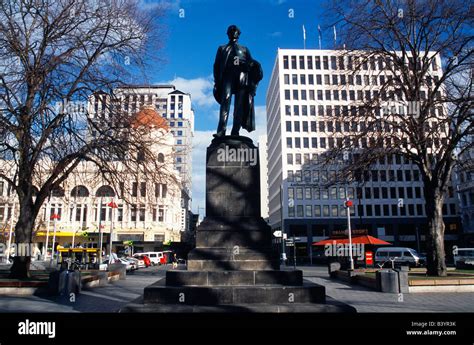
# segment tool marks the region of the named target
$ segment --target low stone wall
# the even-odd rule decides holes
[[[334,272],[333,273],[332,277],[343,281],[352,284],[356,284],[372,289],[377,290],[377,283],[375,278],[369,277],[364,275],[360,272],[354,271],[351,273],[347,272],[349,271],[343,271],[339,270]]]
[[[438,279],[435,278],[431,279],[409,279],[409,289],[410,293],[440,292],[474,292],[474,278],[462,278],[442,279]]]

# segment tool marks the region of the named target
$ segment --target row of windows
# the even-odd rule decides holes
[[[425,216],[425,206],[422,204],[410,204],[400,207],[396,204],[392,204],[390,205],[358,205],[357,208],[357,215],[356,215],[354,206],[350,208],[350,214],[353,216],[381,217],[404,216]],[[288,217],[310,218],[317,217],[347,217],[347,207],[340,205],[297,205],[292,207],[288,207]],[[449,204],[449,208],[446,204],[443,207],[443,216],[452,215],[452,216],[456,215],[456,209],[455,204]]]
[[[305,121],[296,120],[292,121],[286,121],[285,126],[286,132],[319,132],[336,132],[340,133],[345,132],[364,132],[368,130],[368,125],[366,121],[332,121],[334,120],[326,121]],[[385,122],[382,126],[383,130],[397,133],[400,131],[397,126],[395,129],[389,122]],[[433,122],[432,124],[427,122],[425,126],[425,130],[431,130],[429,129],[439,127]],[[438,126],[443,128],[444,126]]]
[[[394,164],[398,165],[405,164],[413,164],[411,160],[407,159],[401,155],[396,154],[392,154],[390,155],[386,155],[377,159],[376,163],[380,165],[389,165]],[[305,164],[316,164],[319,162],[319,158],[320,158],[318,153],[314,153],[310,154],[309,153],[305,153],[302,157],[303,159],[302,163]],[[341,163],[343,162],[341,159]]]
[[[299,56],[291,55],[293,56],[283,55],[283,68],[286,69],[298,69],[302,70],[306,69],[310,70],[314,69],[335,70],[351,70],[358,69],[360,65],[362,70],[393,70],[393,63],[391,58],[377,57],[373,56],[367,59],[360,58],[356,56]],[[408,58],[408,65],[411,70],[421,67],[421,61],[419,58],[416,64],[413,58]],[[435,71],[438,69],[435,59],[433,59],[430,68]]]
[[[365,171],[361,174],[360,179],[367,182],[404,182],[421,181],[420,173],[419,170],[406,170],[398,169],[396,170],[375,170]],[[319,182],[326,183],[328,180],[337,182],[337,174],[335,170],[326,171],[312,170],[288,170],[288,182],[303,182],[303,176],[305,182]],[[295,164],[301,164],[301,154],[297,153],[295,156]],[[288,157],[293,154],[289,154]]]
[[[366,137],[355,139],[348,136],[335,138],[333,137],[319,137],[319,148],[323,149],[328,148],[332,149],[337,147],[340,148],[346,147],[361,148],[375,147],[382,144],[386,147],[390,147],[396,144],[395,139],[390,137],[377,140],[373,137],[366,138]],[[310,140],[311,142],[311,148],[318,148],[318,138],[314,137],[310,138],[305,137],[301,138],[294,138],[288,137],[286,140],[286,147],[290,149],[293,148],[310,148]],[[429,146],[439,147],[442,142],[445,146],[447,143],[447,138],[437,139],[428,139]],[[400,142],[406,147],[408,144],[408,138],[402,138]],[[292,145],[294,140],[294,146]]]
[[[285,105],[285,115],[289,116],[293,115],[298,116],[302,115],[305,116],[309,115],[314,116],[325,116],[329,117],[336,116],[347,116],[349,115],[353,117],[358,116],[364,117],[369,110],[362,106],[333,105]],[[381,107],[375,107],[371,109],[377,116],[395,114],[403,115],[407,114],[410,115],[415,113],[417,107],[408,101],[407,105],[395,105],[387,104],[387,106]],[[430,115],[435,117],[437,113],[439,117],[443,117],[443,111],[441,107],[430,110]]]
[[[375,199],[411,199],[415,198],[419,199],[423,197],[422,188],[420,187],[358,187],[354,188],[349,186],[346,193],[346,187],[330,187],[329,189],[316,187],[288,187],[288,198],[299,200],[345,200],[346,198],[353,199],[362,199],[366,200]],[[356,193],[354,196],[354,190]]]
[[[404,182],[421,181],[419,170],[405,170],[400,169],[396,170],[376,170],[366,171],[360,176],[360,180],[367,182]],[[326,171],[312,170],[288,170],[287,175],[287,182],[305,182],[326,183],[329,181],[342,182],[337,180],[338,176],[335,170]],[[300,164],[298,159],[302,159],[300,154],[296,154],[296,164]]]
[[[77,204],[76,206],[69,209],[69,221],[84,222],[88,221],[88,204]],[[97,203],[94,208],[93,220],[98,222],[101,221],[110,221],[112,218],[112,208],[108,207],[104,204],[100,207]],[[130,204],[130,213],[127,221],[145,221],[145,205]],[[164,206],[159,204],[158,208],[153,206],[152,211],[152,221],[157,222],[164,222]],[[12,205],[0,204],[0,222],[10,219],[12,214]],[[119,222],[125,221],[123,204],[118,204],[116,209],[115,220]],[[63,204],[51,204],[51,213],[57,214],[61,220],[63,210]],[[46,220],[46,211],[45,209],[44,220]]]
[[[326,90],[310,90],[284,89],[284,100],[297,100],[340,101],[369,101],[373,99],[380,99],[384,101],[402,101],[407,100],[401,90]],[[427,100],[427,95],[425,91],[420,91],[420,100]],[[440,99],[441,94],[438,90],[437,94],[437,98]]]
[[[371,85],[374,86],[378,85],[382,86],[387,85],[393,85],[393,76],[389,75],[380,75],[376,76],[362,75],[330,74],[332,75],[327,74],[323,75],[319,74],[284,74],[284,85],[334,85],[367,86]],[[426,86],[432,86],[440,80],[438,76],[431,77],[429,75],[426,79]]]

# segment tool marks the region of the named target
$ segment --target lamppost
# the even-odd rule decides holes
[[[112,240],[113,232],[113,226],[114,214],[113,210],[118,207],[116,203],[112,200],[111,202],[106,205],[110,207],[111,207],[111,220],[110,227],[109,246],[109,264],[113,263],[112,254],[112,250],[113,238]]]
[[[51,207],[50,200],[48,197],[48,201],[46,207],[46,219],[47,217],[46,224],[46,236],[45,251],[43,256],[43,260],[46,261],[48,257],[48,251],[49,235],[50,227],[51,211]]]
[[[51,218],[52,220],[53,218],[53,234],[52,249],[52,253],[50,261],[50,266],[56,254],[55,245],[56,236],[57,226],[57,220],[61,218],[60,217],[59,214],[54,213]]]
[[[15,210],[15,202],[13,202],[12,207],[11,217],[10,222],[10,227],[8,243],[7,250],[7,255],[6,260],[8,264],[10,256],[11,248],[11,244],[13,233],[14,214]]]
[[[102,210],[103,198],[101,197],[100,199],[98,212],[99,224],[98,226],[99,230],[99,263],[102,263],[102,254],[103,242],[102,223],[102,219],[101,214]]]
[[[350,211],[350,207],[354,206],[353,205],[353,202],[347,197],[345,204],[345,205],[347,209],[346,211],[347,215],[348,237],[349,241],[349,256],[350,266],[350,270],[354,270],[354,263],[352,253],[352,239],[351,230]]]

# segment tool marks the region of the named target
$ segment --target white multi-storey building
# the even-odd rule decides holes
[[[347,225],[344,203],[346,196],[355,201],[351,210],[354,229],[366,229],[371,234],[392,242],[420,248],[426,228],[426,223],[421,176],[416,166],[397,154],[380,160],[373,170],[365,172],[363,185],[348,184],[343,181],[328,187],[326,182],[335,180],[336,170],[322,169],[317,159],[321,153],[336,146],[339,140],[343,140],[344,134],[357,130],[358,123],[345,120],[342,114],[354,110],[387,80],[389,72],[384,72],[386,61],[376,58],[355,73],[347,73],[354,70],[352,62],[335,50],[317,50],[279,49],[274,66],[266,97],[268,146],[269,220],[272,227],[284,230],[290,236],[294,235],[300,238],[299,256],[311,255],[311,243],[329,236],[333,230],[345,230]],[[446,240],[456,240],[460,229],[456,198],[451,187],[445,202]],[[430,70],[433,78],[439,77],[441,63],[439,58]],[[368,142],[362,138],[360,145],[365,148]],[[370,73],[376,70],[384,73]]]
[[[172,85],[128,85],[115,90],[115,97],[122,105],[122,109],[132,114],[136,112],[144,106],[152,106],[167,122],[171,132],[174,137],[174,163],[175,167],[180,173],[182,184],[182,195],[181,199],[182,215],[181,227],[183,231],[188,231],[190,222],[192,178],[192,140],[194,133],[194,112],[191,101],[191,95],[178,90]],[[91,103],[90,114],[98,114],[102,108],[105,112],[106,107],[101,105],[101,98],[94,98]]]
[[[461,163],[457,171],[457,190],[460,201],[460,209],[463,226],[465,232],[471,235],[471,243],[474,243],[474,238],[472,235],[474,232],[474,148],[466,151],[459,157]],[[474,136],[469,138],[472,143],[474,140]]]
[[[268,221],[269,212],[268,211],[268,168],[267,145],[267,135],[259,136],[258,145],[259,152],[260,170],[260,181],[261,213],[261,217]]]

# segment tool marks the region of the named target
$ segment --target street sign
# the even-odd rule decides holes
[[[294,246],[294,243],[292,242],[286,242],[286,246],[289,247]]]
[[[282,231],[280,230],[275,231],[273,232],[273,236],[278,237],[282,237]]]
[[[374,261],[373,263],[373,253],[372,251],[368,251],[365,253],[366,259],[366,264],[369,265],[373,265]]]

